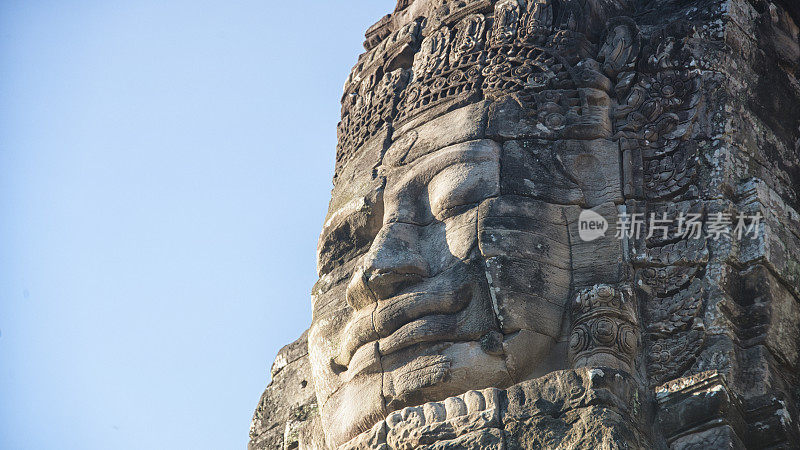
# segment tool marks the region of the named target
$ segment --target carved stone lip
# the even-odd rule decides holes
[[[399,330],[386,338],[369,342],[363,345],[354,353],[345,376],[347,381],[360,375],[377,372],[382,370],[381,358],[389,356],[415,345],[435,344],[452,341],[456,332],[456,315],[437,315],[425,317],[405,325]],[[447,325],[441,326],[444,321]]]
[[[472,300],[475,283],[468,279],[460,283],[454,283],[448,278],[446,285],[456,284],[458,287],[445,290],[437,289],[429,292],[422,286],[416,286],[409,292],[379,302],[372,308],[358,311],[347,325],[339,353],[333,361],[335,365],[346,370],[356,366],[364,367],[363,360],[353,364],[353,359],[357,353],[361,357],[368,352],[364,347],[377,344],[376,352],[383,357],[417,343],[451,340],[457,332],[458,325],[457,314],[466,308]],[[432,279],[429,284],[442,284]]]
[[[387,370],[382,359],[400,353],[404,350],[419,351],[421,345],[424,348],[469,341],[477,341],[484,332],[468,334],[459,329],[458,318],[456,314],[427,316],[405,325],[399,330],[386,338],[370,342],[362,346],[356,351],[344,376],[344,382],[349,381],[358,376]],[[400,359],[405,359],[405,355],[400,355]],[[414,346],[413,350],[408,348]]]

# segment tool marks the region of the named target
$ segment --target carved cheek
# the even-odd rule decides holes
[[[442,222],[435,222],[420,229],[419,247],[420,252],[430,268],[430,275],[435,276],[447,270],[459,261],[469,260],[473,249],[477,247],[477,208],[472,208],[467,211],[446,219]]]

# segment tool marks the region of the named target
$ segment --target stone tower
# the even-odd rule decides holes
[[[400,0],[395,10],[366,31],[365,51],[345,82],[332,198],[318,246],[318,281],[312,292],[313,317],[308,332],[280,352],[252,422],[250,449],[679,449],[800,448],[800,214],[800,1],[782,0]]]

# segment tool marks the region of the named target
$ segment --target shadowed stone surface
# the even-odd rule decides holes
[[[280,351],[252,423],[250,449],[634,449],[799,448],[800,338],[800,6],[788,0],[405,0],[366,32],[365,50],[345,82],[332,198],[318,246],[318,281],[312,291],[313,317],[307,335]],[[638,216],[651,225],[640,233],[615,233]],[[605,233],[588,239],[589,219],[603,225]]]

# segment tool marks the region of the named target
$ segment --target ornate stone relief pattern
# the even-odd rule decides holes
[[[481,69],[484,63],[485,54],[483,48],[486,24],[486,19],[481,13],[467,17],[454,27],[455,31],[448,26],[444,26],[430,34],[423,40],[420,52],[415,58],[413,69],[413,80],[401,97],[397,122],[402,123],[435,106],[478,100],[481,77]]]
[[[573,367],[611,367],[633,373],[635,359],[638,353],[639,344],[638,313],[630,287],[618,288],[606,285],[597,285],[592,288],[581,291],[571,305],[572,329],[569,345],[569,357]]]
[[[704,215],[702,203],[698,201],[696,160],[691,143],[687,141],[700,103],[700,78],[687,67],[657,54],[647,54],[654,46],[647,45],[637,62],[634,51],[626,52],[619,50],[624,47],[637,48],[641,45],[635,26],[623,19],[611,27],[609,35],[613,37],[602,51],[606,54],[629,54],[625,64],[603,63],[608,72],[618,74],[615,90],[621,101],[614,111],[616,135],[619,139],[629,185],[625,188],[629,199],[626,212],[648,219],[665,217],[673,219],[690,214]],[[654,386],[681,375],[693,364],[703,345],[704,340],[702,279],[708,258],[706,240],[682,235],[672,222],[665,235],[658,231],[648,238],[646,229],[637,241],[631,242],[632,260],[636,269],[637,290],[642,304],[649,380]],[[656,52],[667,42],[668,38],[655,45]]]
[[[342,118],[337,128],[339,140],[337,151],[337,167],[341,167],[358,149],[390,123],[396,114],[400,94],[408,83],[411,75],[406,68],[398,67],[405,58],[410,58],[416,50],[420,37],[420,26],[418,22],[412,22],[389,36],[377,46],[363,55],[346,82],[342,99]]]
[[[479,391],[470,391],[458,396],[396,411],[351,441],[340,446],[338,450],[359,450],[378,449],[393,450],[466,448],[471,449],[541,448],[579,448],[593,441],[591,434],[601,428],[615,431],[604,444],[624,448],[642,448],[644,438],[636,429],[634,416],[639,413],[638,392],[635,381],[629,374],[611,369],[579,369],[572,371],[557,371],[538,379],[520,383],[507,390],[491,388]],[[562,435],[555,433],[531,439],[515,431],[520,428],[542,426],[562,427],[566,425],[573,428],[572,432]],[[603,424],[594,423],[583,412],[605,420]]]

